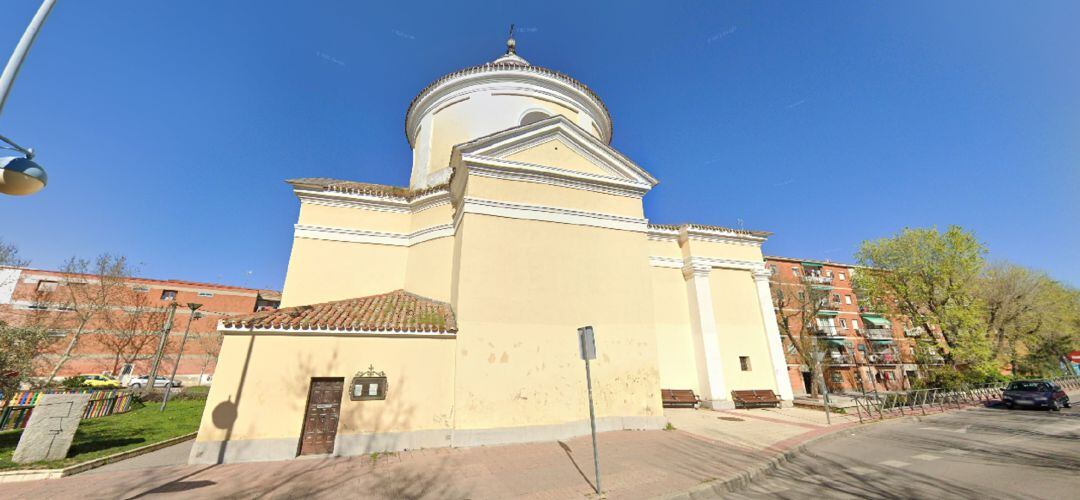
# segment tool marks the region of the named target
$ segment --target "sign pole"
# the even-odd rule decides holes
[[[591,381],[591,376],[590,359],[595,359],[596,354],[594,333],[592,326],[587,326],[578,329],[579,335],[579,344],[582,358],[585,363],[590,419],[591,432],[593,449],[595,476],[595,486],[597,494],[601,496],[601,481],[596,434],[595,414]]]

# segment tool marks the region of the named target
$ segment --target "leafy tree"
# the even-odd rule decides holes
[[[948,349],[952,363],[971,373],[989,375],[997,371],[993,363],[993,347],[984,328],[985,310],[978,289],[985,264],[985,249],[972,234],[956,226],[951,226],[943,233],[935,228],[921,229],[906,228],[893,237],[864,242],[855,256],[862,267],[854,278],[859,289],[896,315],[904,316],[927,332],[939,332]]]
[[[1,407],[5,405],[11,394],[18,390],[21,384],[31,376],[34,370],[34,360],[48,345],[50,340],[47,332],[44,328],[15,326],[0,320],[0,391],[3,395]]]

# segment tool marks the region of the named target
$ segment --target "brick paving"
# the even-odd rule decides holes
[[[249,498],[457,498],[594,498],[591,442],[588,436],[557,442],[455,449],[418,450],[373,457],[299,459],[288,461],[201,466],[181,465],[121,470],[98,474],[82,474],[61,479],[8,484],[0,492],[0,498]],[[690,490],[706,482],[731,477],[809,439],[853,425],[848,423],[826,427],[808,410],[788,409],[782,410],[743,410],[719,412],[686,410],[668,415],[679,429],[670,431],[620,431],[599,434],[602,482],[606,498],[651,498]],[[739,441],[715,438],[729,434],[743,434]],[[684,431],[678,422],[696,422]],[[721,416],[732,416],[740,420],[722,420]]]

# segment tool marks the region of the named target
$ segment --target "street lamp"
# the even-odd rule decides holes
[[[202,317],[196,310],[203,306],[202,304],[194,303],[188,303],[187,306],[190,310],[190,315],[180,345],[172,374],[168,382],[161,406],[159,411],[164,411],[173,387],[173,383],[180,363],[183,351],[190,328],[193,321]]]
[[[26,157],[0,157],[0,193],[12,195],[29,195],[41,190],[47,183],[47,176],[43,168],[33,160],[34,152],[30,149],[22,147],[0,135],[0,140],[9,145],[0,148],[22,152]],[[2,111],[15,79],[24,60],[41,27],[55,4],[55,0],[44,0],[19,42],[0,77],[0,111]]]

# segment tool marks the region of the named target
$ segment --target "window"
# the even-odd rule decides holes
[[[37,291],[43,293],[47,293],[55,291],[58,285],[57,281],[51,281],[43,280],[38,282],[37,287]]]
[[[530,111],[523,116],[520,122],[520,125],[526,125],[534,123],[545,119],[551,116],[546,113],[539,111]]]
[[[198,295],[200,297],[213,297],[214,295],[213,293],[209,292],[198,292],[197,296]]]
[[[60,338],[68,336],[66,331],[53,329],[54,330],[48,330],[48,336],[54,338]]]
[[[832,302],[837,303],[841,302],[840,301],[840,295],[838,294],[833,294],[832,298]]]
[[[751,365],[749,356],[740,356],[739,358],[741,370],[744,371],[751,371]]]
[[[161,300],[176,300],[177,291],[173,290],[163,290],[161,296]]]
[[[769,268],[771,272],[772,275],[776,275],[778,271],[777,268],[778,267],[774,265],[770,265]]]
[[[828,270],[826,271],[825,272],[825,276],[830,278],[833,277],[833,271],[829,270]]]
[[[842,328],[847,329],[848,327],[848,325],[846,319],[841,318],[840,320],[839,318],[840,325]]]
[[[794,277],[799,277],[800,275],[799,268],[794,266],[791,269]]]
[[[806,292],[800,291],[798,293],[798,298],[801,300],[805,300],[805,293]]]
[[[838,272],[838,279],[841,281],[845,281],[846,279],[845,273],[844,272],[840,272],[839,274]]]
[[[858,320],[854,319],[851,320],[852,327],[855,331],[859,330],[859,325]]]
[[[150,288],[148,286],[138,285],[132,287],[133,291],[138,292],[144,293],[149,292]]]
[[[845,295],[845,303],[850,305],[851,303],[852,305],[852,299],[851,295]]]

